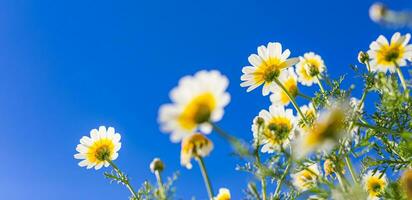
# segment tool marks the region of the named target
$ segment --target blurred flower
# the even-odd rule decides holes
[[[224,107],[230,102],[230,95],[225,91],[228,85],[228,79],[219,72],[214,70],[212,71],[199,71],[193,76],[186,76],[180,79],[178,86],[170,92],[170,97],[172,101],[172,104],[166,104],[161,106],[159,110],[159,120],[162,130],[166,132],[171,132],[171,140],[174,142],[178,142],[187,136],[192,134],[199,129],[204,133],[210,133],[212,128],[210,122],[215,122],[220,120],[223,116],[224,112]]]
[[[285,69],[297,63],[298,59],[294,58],[287,59],[290,55],[289,48],[282,52],[282,44],[275,42],[277,43],[268,43],[267,47],[262,45],[257,48],[258,55],[254,54],[250,55],[248,59],[251,66],[247,66],[242,69],[243,74],[241,77],[242,82],[240,87],[248,87],[247,92],[251,91],[263,84],[263,88],[262,93],[264,96],[268,95],[271,90],[272,92],[276,85],[274,79],[279,77],[283,69]]]
[[[336,163],[330,159],[326,159],[323,166],[324,166],[325,176],[331,175],[336,172],[337,167],[339,167],[341,170],[342,174],[346,173],[345,172],[344,168],[343,163]],[[338,164],[339,166],[336,165]]]
[[[83,160],[79,162],[79,167],[87,167],[87,169],[93,168],[93,167],[97,170],[103,167],[103,166],[108,167],[109,165],[109,161],[115,160],[118,156],[118,152],[121,147],[120,141],[121,137],[119,133],[115,133],[115,129],[112,127],[107,128],[107,130],[105,126],[100,126],[98,130],[94,129],[90,131],[90,137],[84,136],[80,139],[80,144],[77,145],[76,149],[79,153],[75,154],[73,158]]]
[[[229,200],[231,199],[231,195],[229,189],[225,188],[220,188],[219,191],[218,195],[213,199],[216,200]]]
[[[386,175],[378,171],[374,174],[372,170],[370,170],[364,175],[362,179],[362,183],[364,187],[365,191],[369,192],[368,193],[368,200],[377,200],[379,199],[378,195],[380,195],[384,190],[387,185],[387,182]]]
[[[295,131],[296,122],[296,118],[293,114],[293,111],[290,109],[286,109],[282,106],[277,106],[273,105],[269,107],[269,111],[265,110],[260,111],[259,116],[261,118],[264,120],[264,126],[262,130],[261,137],[261,144],[263,145],[261,150],[264,154],[265,152],[272,153],[275,151],[279,151],[282,147],[286,147],[290,144],[290,140],[294,137]],[[257,124],[252,125],[252,130],[255,138],[257,137],[259,132]]]
[[[372,5],[369,10],[369,15],[371,19],[375,22],[380,22],[385,15],[387,11],[387,8],[381,3],[377,2]]]
[[[386,26],[392,28],[399,28],[407,26],[412,29],[412,12],[408,11],[397,11],[390,9],[383,4],[379,2],[377,2],[372,5],[369,10],[369,15],[372,21]]]
[[[404,190],[409,199],[412,199],[412,169],[409,169],[403,172],[401,179],[401,183]]]
[[[371,71],[384,72],[388,72],[393,73],[396,71],[396,67],[395,63],[400,67],[408,65],[407,64],[406,60],[412,60],[412,45],[408,44],[410,40],[411,34],[402,35],[398,32],[392,36],[390,43],[388,41],[383,35],[380,35],[377,40],[372,42],[370,45],[370,49],[368,53],[371,59],[370,66],[371,64]]]
[[[192,158],[200,157],[204,157],[208,155],[210,155],[209,154],[213,148],[213,143],[205,136],[201,134],[196,133],[183,139],[182,143],[181,144],[181,165],[186,167],[186,168],[190,169],[192,168],[191,161]]]
[[[294,174],[291,174],[291,176],[293,180],[293,184],[296,188],[298,191],[302,192],[307,190],[315,186],[316,186],[317,181],[319,176],[321,175],[318,164],[314,163],[316,164],[312,164],[305,169]]]
[[[298,94],[297,77],[292,66],[286,70],[285,69],[285,73],[281,73],[279,80],[293,97],[296,97]],[[273,90],[273,93],[270,97],[272,104],[286,106],[290,103],[290,99],[286,93],[281,89],[274,87],[277,88]]]
[[[299,62],[296,66],[296,72],[298,75],[298,81],[302,84],[307,86],[311,86],[314,83],[316,83],[318,75],[322,74],[325,71],[326,67],[324,63],[324,62],[320,56],[312,52],[308,52],[310,53],[305,53],[303,57],[300,57],[300,61]]]
[[[158,158],[154,158],[152,162],[150,164],[150,169],[152,173],[155,173],[157,171],[162,172],[164,168],[164,163]]]

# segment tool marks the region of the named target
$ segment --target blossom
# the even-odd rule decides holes
[[[162,171],[164,170],[164,163],[159,159],[161,158],[154,158],[150,164],[150,170],[153,174],[154,173],[157,171],[161,172]]]
[[[370,60],[371,71],[380,72],[386,72],[388,71],[393,74],[396,70],[396,64],[400,67],[408,65],[407,64],[406,60],[412,60],[412,45],[408,44],[410,40],[411,34],[402,35],[398,32],[392,36],[390,43],[388,41],[383,35],[379,36],[376,41],[373,41],[370,45],[370,49],[367,54],[370,56],[371,62]]]
[[[372,170],[370,170],[363,176],[362,181],[363,186],[366,192],[367,190],[368,194],[368,200],[378,200],[379,198],[379,196],[384,190],[387,185],[387,182],[386,175],[378,171],[375,173],[374,174]]]
[[[90,132],[90,137],[84,136],[80,139],[80,144],[77,145],[76,150],[79,152],[73,156],[76,159],[80,159],[79,166],[82,167],[87,167],[87,169],[93,168],[93,167],[97,170],[103,167],[107,167],[110,165],[109,161],[115,160],[118,156],[118,152],[121,147],[120,141],[121,137],[119,133],[115,133],[115,129],[112,127],[107,128],[107,130],[105,126],[100,126],[99,129],[92,129]]]
[[[213,148],[213,143],[205,136],[201,134],[197,133],[183,139],[182,143],[181,144],[181,165],[186,167],[186,168],[190,169],[192,168],[191,161],[192,158],[203,157],[209,155]]]
[[[283,70],[297,63],[298,59],[296,58],[289,58],[290,54],[289,48],[282,52],[282,45],[277,42],[273,43],[269,42],[267,46],[260,46],[257,48],[258,54],[251,54],[248,59],[249,63],[253,66],[247,66],[242,69],[243,74],[241,77],[241,87],[248,87],[247,92],[251,91],[263,84],[262,94],[265,96],[269,94],[269,92],[275,88],[276,84],[274,80],[279,77],[279,76]]]
[[[326,67],[324,63],[324,62],[320,56],[312,52],[307,52],[309,53],[305,53],[303,57],[300,57],[300,61],[296,64],[296,72],[298,75],[298,81],[303,85],[310,86],[317,81],[317,78],[321,78],[318,76],[323,73],[325,71]]]
[[[230,200],[231,198],[230,190],[226,188],[220,188],[219,191],[218,195],[215,198],[214,196],[214,200]]]
[[[402,186],[405,192],[408,197],[408,198],[412,199],[412,170],[410,169],[407,170],[403,172],[405,173],[402,174],[401,181]]]
[[[279,78],[280,81],[289,93],[295,98],[298,94],[297,77],[294,71],[294,68],[291,67],[284,71],[286,72],[281,74]],[[270,97],[271,102],[274,104],[286,106],[290,103],[290,99],[289,97],[283,90],[279,89],[275,89]]]
[[[204,133],[210,133],[212,129],[210,122],[215,122],[220,120],[223,116],[224,112],[224,107],[230,102],[230,96],[226,91],[228,84],[228,79],[219,72],[214,70],[210,71],[203,71],[205,70],[197,72],[194,76],[186,76],[180,79],[178,86],[173,89],[170,93],[170,97],[173,103],[162,105],[159,110],[159,122],[163,131],[171,133],[171,140],[174,142],[179,142],[185,137],[192,134],[198,130],[200,130]]]
[[[305,191],[315,186],[317,186],[316,185],[318,178],[321,174],[318,164],[315,163],[308,166],[307,168],[300,171],[291,175],[293,182],[292,182],[296,189],[300,191],[301,192]]]
[[[259,117],[264,120],[264,127],[259,135],[260,130],[257,128],[260,127],[256,124],[257,120],[255,122],[252,127],[253,134],[255,138],[260,136],[261,140],[262,148],[261,150],[264,154],[265,152],[272,153],[281,149],[281,147],[285,147],[290,144],[290,140],[294,137],[296,124],[296,118],[293,114],[293,111],[290,109],[286,109],[282,106],[273,105],[269,107],[269,111],[263,110],[259,112]]]
[[[323,166],[324,166],[325,176],[331,175],[336,172],[337,167],[339,167],[343,175],[345,171],[344,168],[343,163],[336,163],[330,159],[326,159]]]
[[[381,3],[375,3],[370,7],[369,11],[369,15],[371,19],[375,22],[380,22],[385,15],[386,15],[387,11],[387,10],[386,6]]]

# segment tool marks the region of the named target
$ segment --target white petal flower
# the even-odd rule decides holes
[[[295,98],[298,94],[297,77],[296,75],[293,67],[288,68],[288,69],[281,73],[279,80],[290,94]],[[270,97],[272,104],[286,106],[290,103],[290,99],[286,93],[283,90],[276,87],[273,92],[273,93]]]
[[[224,113],[224,108],[230,101],[230,96],[226,91],[229,82],[227,78],[217,71],[213,70],[214,71],[199,71],[193,76],[186,76],[181,79],[177,87],[170,92],[171,104],[162,105],[159,110],[159,116],[158,120],[161,125],[162,131],[171,133],[171,140],[174,142],[179,142],[185,137],[192,134],[200,129],[204,133],[210,133],[212,128],[210,122],[220,121]]]
[[[187,167],[185,168],[190,169],[192,168],[191,159],[193,158],[200,157],[204,157],[208,155],[209,155],[213,148],[213,143],[205,136],[201,134],[191,134],[193,135],[184,138],[181,144],[181,165]]]
[[[312,52],[307,52],[309,53],[305,53],[303,57],[300,57],[300,61],[296,65],[296,72],[298,75],[298,80],[301,84],[306,86],[310,86],[317,81],[317,78],[322,78],[318,75],[320,75],[325,71],[326,67],[324,63],[324,62],[320,56]]]
[[[215,196],[213,200],[230,200],[231,198],[230,190],[226,188],[220,188],[219,191],[218,195],[216,197]]]
[[[372,170],[370,170],[364,175],[362,179],[362,183],[364,187],[365,191],[367,191],[369,195],[368,198],[368,200],[377,200],[379,199],[378,195],[381,194],[384,190],[388,183],[387,178],[386,180],[386,175],[378,171],[377,171],[374,175]]]
[[[315,186],[316,186],[317,181],[319,176],[321,176],[321,173],[320,168],[318,164],[315,163],[310,165],[307,168],[300,171],[291,175],[293,182],[292,182],[298,191],[302,192],[307,190]]]
[[[107,130],[105,126],[100,126],[99,129],[94,129],[90,131],[90,137],[85,136],[80,139],[80,144],[77,145],[76,149],[78,153],[74,155],[74,158],[83,160],[79,162],[79,167],[87,167],[87,169],[93,168],[93,167],[97,170],[103,167],[109,167],[109,162],[117,159],[118,155],[121,145],[120,141],[121,137],[119,133],[115,133],[115,129],[112,127],[107,128]]]

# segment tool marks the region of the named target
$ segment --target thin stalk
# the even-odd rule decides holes
[[[306,117],[301,110],[297,104],[295,99],[280,81],[276,78],[274,80],[277,85],[286,93],[293,105],[303,120],[306,125],[310,125],[309,124],[307,120]]]
[[[359,122],[354,123],[358,126],[371,129],[382,132],[397,134],[398,134],[400,133],[393,130],[381,127],[380,127],[366,123],[360,122]]]
[[[348,167],[350,173],[352,178],[355,183],[358,183],[358,181],[356,177],[356,175],[351,162],[349,156],[346,156],[345,158],[345,162]]]
[[[213,194],[212,186],[207,172],[206,169],[204,162],[202,157],[198,156],[197,155],[196,159],[198,162],[204,181],[207,191],[208,195],[210,200],[213,200],[214,195]]]
[[[252,193],[257,200],[261,200],[260,195],[259,195],[255,185],[251,183],[249,183],[248,186],[249,191]]]
[[[338,180],[343,190],[343,191],[347,191],[346,184],[346,179],[342,176],[341,172],[337,172],[335,173]]]
[[[113,162],[114,161],[108,160],[107,161],[117,174],[122,178],[122,182],[128,189],[132,195],[136,198],[138,197],[137,194],[133,188],[130,184],[130,183],[127,177],[125,177],[123,173],[121,171]]]
[[[322,93],[324,94],[325,92],[324,88],[318,76],[316,76],[317,83]]]
[[[159,170],[156,170],[155,173],[155,177],[156,175],[157,182],[159,189],[160,195],[162,200],[166,199],[166,196],[164,188],[163,183]]]
[[[365,63],[367,67],[368,72],[370,72],[371,67],[370,66],[369,60],[368,59]]]
[[[255,163],[259,169],[260,168],[262,164],[261,165],[261,161],[259,153],[260,143],[260,139],[263,127],[262,125],[259,125],[258,130],[256,142],[256,146],[254,152],[256,163]],[[263,200],[267,200],[266,189],[267,188],[266,181],[266,177],[262,176],[261,176],[261,188],[262,198]]]
[[[395,61],[396,70],[400,80],[405,93],[406,93],[407,97],[409,97],[409,90],[408,90],[404,76],[398,64]]]
[[[306,99],[310,101],[311,100],[313,99],[311,97],[300,92],[298,92],[298,96],[302,96],[301,97]]]
[[[281,177],[277,182],[277,184],[274,195],[274,199],[277,199],[279,196],[281,187],[284,180],[289,171],[291,164],[291,158],[289,158],[289,160],[284,172]]]

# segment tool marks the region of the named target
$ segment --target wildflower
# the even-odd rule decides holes
[[[387,185],[387,182],[386,175],[381,173],[379,171],[374,174],[372,170],[370,170],[364,175],[362,181],[365,191],[369,192],[368,193],[368,200],[375,200],[379,199],[379,196],[384,190]]]
[[[264,154],[265,152],[272,153],[279,150],[283,147],[285,147],[290,144],[290,140],[294,137],[295,131],[296,122],[296,118],[293,114],[293,111],[290,109],[286,109],[282,106],[277,106],[273,105],[269,107],[269,111],[265,110],[259,111],[259,117],[263,119],[265,123],[261,135],[261,144],[263,145],[261,150]],[[253,133],[255,138],[259,135],[258,132],[257,126],[256,124],[252,126]]]
[[[386,6],[381,3],[375,3],[370,7],[369,11],[369,15],[371,19],[375,22],[380,22],[385,15],[386,15],[387,11],[387,10]]]
[[[186,76],[180,79],[178,86],[170,92],[171,104],[166,104],[160,107],[159,112],[159,120],[162,130],[166,132],[171,132],[171,140],[174,142],[178,142],[187,136],[192,134],[198,130],[200,130],[204,133],[210,133],[212,128],[210,122],[215,122],[220,120],[224,113],[224,107],[230,102],[230,95],[225,91],[228,85],[228,79],[217,71],[199,71],[193,76]]]
[[[296,72],[298,75],[298,81],[302,84],[308,86],[310,86],[317,81],[321,74],[325,71],[326,67],[324,63],[324,62],[320,56],[312,52],[308,52],[310,53],[305,53],[303,57],[300,57],[300,61],[296,65]]]
[[[406,60],[412,60],[412,45],[408,44],[410,40],[411,34],[402,35],[398,32],[392,36],[390,43],[388,41],[384,36],[380,35],[377,40],[372,42],[370,45],[370,49],[368,53],[371,59],[370,66],[371,64],[371,71],[381,72],[385,72],[389,71],[391,73],[395,73],[397,65],[400,67],[408,65],[407,64]]]
[[[192,158],[203,157],[208,156],[212,149],[213,149],[213,145],[212,141],[211,141],[203,135],[198,133],[197,133],[183,139],[183,140],[181,144],[181,165],[187,167],[185,168],[191,169],[192,167],[191,162],[190,162]]]
[[[345,173],[344,168],[343,163],[336,163],[330,159],[326,159],[323,166],[324,166],[325,176],[331,175],[336,172],[338,166],[341,171],[343,175]]]
[[[93,168],[93,167],[97,170],[103,167],[107,167],[110,165],[109,161],[115,160],[118,156],[118,152],[121,147],[120,141],[121,137],[119,133],[115,133],[115,129],[112,127],[107,128],[107,130],[105,126],[100,126],[99,129],[92,129],[90,132],[90,137],[84,136],[80,139],[80,144],[77,145],[76,149],[78,153],[74,155],[74,158],[83,160],[79,162],[79,167],[87,167],[87,169]]]
[[[254,54],[250,55],[248,59],[251,66],[247,66],[242,69],[243,74],[241,77],[242,82],[240,87],[248,87],[247,92],[251,91],[263,84],[263,88],[262,93],[264,96],[268,95],[270,91],[274,89],[276,85],[274,81],[281,74],[282,70],[287,68],[297,63],[298,59],[294,58],[287,59],[290,55],[289,48],[282,52],[282,44],[275,42],[277,43],[268,43],[267,47],[262,45],[257,48],[258,55]]]
[[[291,176],[293,180],[293,182],[292,182],[296,189],[300,191],[301,192],[305,191],[315,186],[316,186],[317,181],[319,176],[321,175],[320,172],[318,164],[314,163],[316,164],[312,164],[305,169],[302,170],[294,174],[291,174]]]
[[[282,73],[279,78],[280,81],[284,86],[289,93],[295,98],[298,94],[297,77],[294,71],[294,67],[293,69],[292,67],[285,70],[285,73]],[[290,103],[290,99],[286,93],[283,90],[279,89],[275,89],[270,97],[271,102],[274,104],[286,106]]]
[[[364,64],[366,64],[369,60],[370,59],[368,54],[362,51],[361,50],[358,54],[358,59],[359,63]]]
[[[157,171],[162,172],[164,168],[164,163],[158,158],[154,158],[152,162],[150,164],[150,169],[152,173],[155,173]]]
[[[220,188],[219,191],[218,195],[213,199],[216,200],[229,200],[231,199],[231,195],[229,189],[225,188]]]
[[[412,171],[411,169],[407,169],[402,175],[401,179],[401,183],[405,192],[409,199],[412,199]]]

